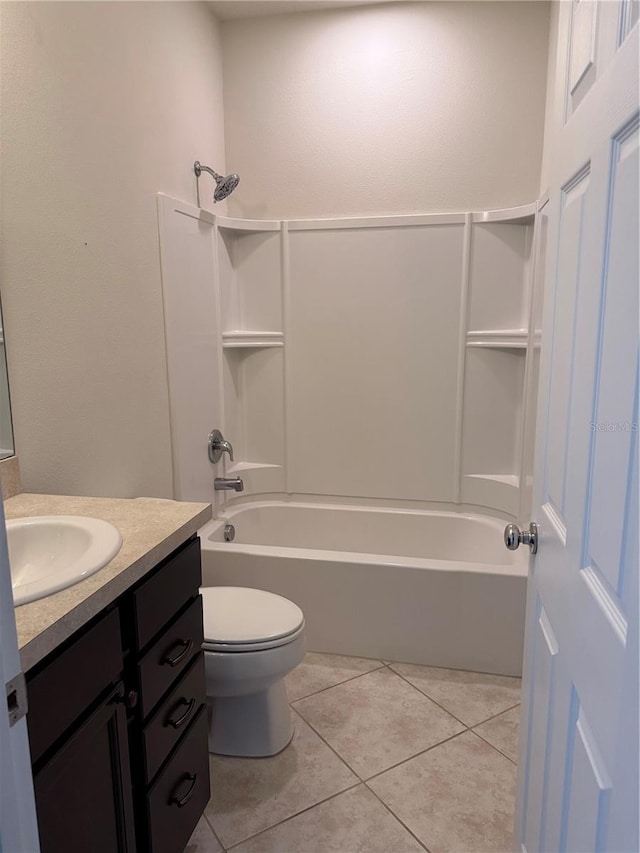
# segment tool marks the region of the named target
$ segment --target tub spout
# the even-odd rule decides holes
[[[218,477],[214,479],[214,490],[233,490],[237,492],[243,491],[244,487],[243,481],[240,477],[230,478],[224,478]]]

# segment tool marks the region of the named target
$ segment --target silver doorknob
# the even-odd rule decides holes
[[[519,527],[515,524],[511,523],[506,526],[504,532],[504,542],[507,549],[512,550],[516,550],[520,544],[528,545],[531,554],[536,554],[538,546],[538,526],[535,522],[531,522],[528,531],[521,531]]]

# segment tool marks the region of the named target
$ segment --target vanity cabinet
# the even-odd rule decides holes
[[[140,583],[123,602],[129,611],[124,622],[123,642],[126,652],[125,668],[126,680],[137,693],[131,728],[132,774],[138,850],[159,853],[182,852],[209,798],[208,732],[205,703],[202,600],[199,591],[201,581],[200,542],[195,538],[171,557],[162,568]]]
[[[203,637],[199,540],[193,537],[27,674],[28,722],[42,853],[77,851],[182,853],[209,798],[208,730],[205,702],[204,661],[201,649]]]
[[[30,709],[28,717],[41,848],[42,853],[57,853],[61,851],[135,851],[132,790],[131,786],[127,721],[124,703],[125,688],[121,679],[122,661],[119,611],[113,610],[85,632],[27,681]]]

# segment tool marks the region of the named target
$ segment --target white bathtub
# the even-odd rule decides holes
[[[235,505],[201,529],[204,586],[231,585],[257,587],[286,596],[303,608],[307,624],[308,647],[312,650],[511,675],[521,674],[527,571],[526,553],[507,551],[503,544],[503,521],[482,515],[350,506],[263,501]],[[235,526],[236,540],[227,544],[222,533],[227,522]]]

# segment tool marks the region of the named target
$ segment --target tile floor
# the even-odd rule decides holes
[[[506,853],[511,850],[520,694],[520,679],[310,652],[286,681],[296,730],[292,744],[279,755],[265,759],[210,758],[213,797],[184,853],[412,853],[426,850],[430,853]]]

